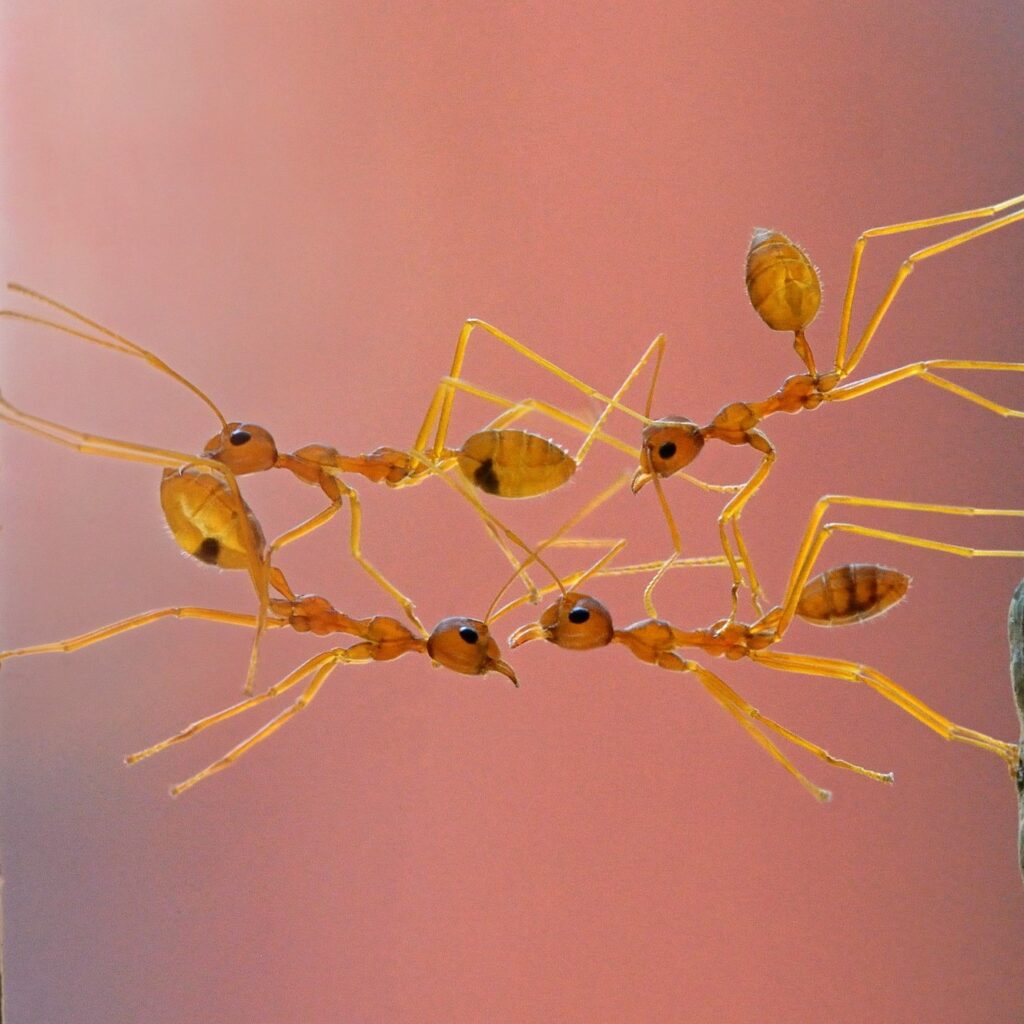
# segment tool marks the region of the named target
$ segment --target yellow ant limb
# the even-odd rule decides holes
[[[843,304],[835,362],[835,371],[842,377],[848,376],[860,361],[888,309],[905,280],[921,261],[1024,219],[1024,210],[1018,210],[1011,214],[916,251],[907,258],[896,273],[882,300],[867,324],[848,360],[846,354],[852,310],[864,248],[870,238],[925,229],[965,220],[985,219],[1024,203],[1024,193],[990,206],[934,217],[869,229],[862,233],[854,245],[848,282]]]
[[[450,375],[444,378],[429,407],[416,441],[415,449],[431,451],[436,459],[457,457],[445,447],[455,389],[507,406],[507,412],[491,425],[502,428],[527,411],[539,411],[574,429],[585,429],[582,422],[554,406],[531,399],[518,402],[509,401],[461,380],[466,350],[473,330],[478,328],[604,406],[601,416],[586,431],[587,436],[576,455],[557,460],[557,469],[545,467],[545,473],[550,474],[535,492],[556,487],[572,474],[596,439],[606,440],[600,429],[612,410],[623,412],[645,424],[644,439],[645,450],[651,444],[650,433],[655,423],[650,416],[651,403],[665,348],[665,335],[658,335],[641,356],[614,395],[606,396],[496,328],[479,320],[468,320],[464,326],[457,344]],[[724,550],[732,569],[734,582],[734,606],[742,578],[738,562],[743,561],[758,599],[761,592],[741,535],[737,537],[738,557],[734,554],[726,533],[728,528],[739,534],[739,517],[746,503],[763,481],[775,457],[774,449],[761,432],[749,431],[741,439],[729,443],[749,443],[764,453],[764,463],[745,484],[724,486],[709,484],[687,475],[687,479],[706,490],[730,492],[733,496],[724,508],[719,521]],[[652,357],[656,359],[644,414],[638,413],[622,403],[622,397]],[[656,482],[659,501],[673,541],[673,555],[663,563],[665,571],[682,552],[681,538],[665,496]],[[502,475],[495,472],[495,460],[488,449],[486,459],[480,459],[484,470],[463,467],[468,478],[494,476],[492,487],[483,487],[495,493],[506,494],[498,488]],[[644,602],[653,614],[653,590],[660,579],[660,574],[650,582]],[[509,471],[513,482],[508,487],[508,494],[519,493],[523,486],[520,477]],[[517,468],[533,460],[510,456],[507,463]],[[626,446],[609,437],[606,442],[621,450]],[[639,452],[630,448],[629,453],[635,458]],[[634,487],[637,491],[640,485],[635,478]],[[428,441],[433,430],[433,442]]]
[[[23,647],[0,652],[0,663],[12,658],[50,653],[71,653],[133,629],[143,627],[166,618],[185,619],[196,619],[256,629],[259,624],[258,616],[196,606],[181,606],[164,608],[133,616],[94,630],[60,641]],[[286,621],[270,618],[265,624],[265,628],[273,628],[286,625]]]
[[[556,547],[579,548],[605,548],[605,552],[588,568],[574,572],[563,579],[556,576],[554,584],[544,586],[535,595],[525,594],[509,602],[496,611],[495,606],[514,580],[514,576],[498,591],[488,611],[487,620],[492,623],[511,611],[557,590],[564,594],[567,590],[574,589],[589,579],[666,571],[666,565],[659,561],[609,568],[610,564],[626,546],[626,540],[622,538],[603,539],[565,537],[567,533],[622,489],[631,477],[625,475],[616,480],[565,521],[554,533],[533,548],[530,556],[520,567],[525,567],[546,549]],[[728,567],[726,556],[700,556],[673,560],[669,568],[678,569],[700,567]]]

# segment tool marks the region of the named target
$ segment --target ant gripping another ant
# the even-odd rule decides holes
[[[825,403],[847,401],[915,377],[1005,417],[1023,417],[1024,411],[1000,404],[945,378],[943,371],[1023,372],[1024,363],[942,358],[920,361],[854,381],[849,381],[905,280],[921,262],[1024,219],[1024,194],[991,206],[869,229],[855,242],[832,367],[823,373],[818,370],[805,333],[820,308],[820,276],[803,249],[778,232],[757,229],[747,256],[747,293],[753,306],[770,329],[794,334],[794,347],[808,372],[788,378],[779,389],[762,401],[728,403],[703,427],[682,414],[652,418],[651,407],[665,347],[664,335],[656,338],[626,379],[631,383],[653,355],[657,355],[644,411],[636,411],[590,386],[500,330],[479,321],[469,321],[460,337],[447,386],[501,402],[460,379],[471,330],[477,327],[595,401],[605,403],[642,423],[639,464],[631,484],[635,493],[653,480],[672,540],[673,552],[662,565],[666,570],[682,550],[680,534],[659,481],[678,474],[695,460],[708,440],[752,447],[762,458],[756,470],[741,486],[716,488],[688,477],[702,487],[734,492],[718,516],[719,537],[733,575],[731,620],[736,614],[738,593],[746,571],[754,607],[760,615],[766,602],[739,525],[743,509],[765,481],[778,455],[775,447],[759,426],[769,415],[814,409]],[[987,222],[916,251],[904,260],[849,353],[850,324],[863,253],[868,239],[937,227],[961,221],[983,219]],[[446,396],[440,412],[435,454],[448,424],[452,397]],[[657,617],[652,596],[662,574],[654,575],[643,598],[649,616]],[[563,422],[578,429],[580,425],[563,416]]]
[[[995,754],[1014,772],[1019,762],[1019,747],[953,723],[878,670],[848,660],[769,650],[784,637],[795,616],[820,626],[838,626],[875,618],[900,601],[907,592],[909,577],[899,571],[874,564],[842,565],[810,578],[811,571],[830,535],[848,533],[969,557],[1024,557],[1024,550],[993,550],[968,547],[846,523],[822,521],[831,506],[904,510],[960,516],[1024,517],[1023,510],[970,508],[829,495],[816,502],[794,562],[782,601],[749,623],[735,621],[733,615],[702,628],[682,629],[654,616],[621,629],[614,628],[611,613],[599,600],[576,589],[589,572],[572,582],[537,621],[519,628],[508,639],[512,648],[540,638],[568,650],[589,650],[621,642],[637,659],[667,670],[691,673],[759,744],[818,799],[829,800],[830,794],[809,780],[758,727],[769,730],[828,763],[886,783],[893,778],[839,759],[761,713],[705,667],[674,652],[682,648],[694,648],[709,656],[737,660],[742,658],[783,671],[842,680],[867,686],[946,739],[976,746]]]

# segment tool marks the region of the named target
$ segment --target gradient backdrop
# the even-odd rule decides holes
[[[775,226],[802,241],[823,271],[827,301],[810,339],[828,363],[853,241],[865,227],[982,205],[1024,191],[1024,16],[1018,3],[617,5],[45,2],[6,0],[2,16],[2,274],[56,295],[146,344],[209,390],[229,416],[265,423],[287,450],[317,439],[352,453],[411,441],[464,318],[483,316],[604,389],[611,389],[658,330],[672,342],[656,408],[705,420],[726,400],[763,398],[799,366],[785,337],[768,333],[746,303],[742,261],[754,226]],[[238,698],[249,642],[244,630],[171,621],[78,653],[8,662],[1,676],[0,788],[6,976],[11,1024],[447,1022],[1019,1021],[1023,999],[1024,894],[1016,869],[1014,788],[996,759],[943,741],[868,690],[736,664],[715,667],[763,710],[846,757],[898,775],[893,789],[799,758],[836,799],[818,806],[691,680],[640,665],[622,648],[578,655],[538,643],[514,653],[523,688],[431,670],[425,658],[338,671],[311,708],[230,770],[174,802],[166,788],[207,764],[271,715],[264,708],[129,771],[121,757]],[[183,559],[162,527],[153,468],[82,456],[4,427],[1,557],[4,647],[61,638],[149,608],[188,603],[253,610],[248,581]],[[855,403],[768,422],[781,461],[743,521],[768,590],[778,596],[813,500],[826,491],[994,507],[1021,506],[1021,426],[917,381]],[[783,647],[873,663],[956,720],[1010,739],[1017,734],[1006,669],[1005,606],[1023,567],[848,538],[829,542],[825,562],[882,560],[914,574],[911,600],[879,623],[827,633],[798,623]],[[195,452],[217,427],[207,409],[145,366],[21,324],[2,325],[2,391],[17,405],[86,430]],[[862,368],[868,374],[927,357],[1021,358],[1023,225],[926,263],[906,286]],[[434,480],[411,492],[364,486],[367,553],[417,600],[425,620],[483,612],[507,571],[477,524],[449,489]],[[348,564],[340,521],[281,558],[293,581],[355,614],[392,613],[390,602]],[[512,396],[538,395],[587,416],[587,402],[483,340],[466,368],[477,383]],[[593,536],[629,536],[635,559],[665,554],[669,539],[650,492],[617,499],[587,526]],[[625,465],[601,452],[563,494],[497,511],[538,539]],[[989,547],[1022,547],[1015,523],[856,513],[860,522]],[[661,594],[661,611],[682,625],[708,624],[727,612],[723,572],[678,574]],[[318,494],[274,473],[245,487],[270,534],[319,508]],[[677,480],[669,488],[691,554],[715,552],[714,502]],[[906,236],[869,245],[858,324],[904,257],[925,239]],[[277,633],[267,643],[260,681],[267,686],[322,643]],[[757,464],[749,450],[716,449],[699,464],[706,480],[743,480]],[[623,625],[642,615],[637,581],[599,588]],[[973,380],[989,394],[1024,407],[1019,380]],[[454,426],[464,436],[493,412],[467,399]]]

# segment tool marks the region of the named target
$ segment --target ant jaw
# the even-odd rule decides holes
[[[539,622],[524,625],[513,632],[508,639],[509,648],[515,648],[531,641],[540,639],[551,640],[550,628]]]
[[[631,481],[630,487],[633,494],[637,493],[648,483],[653,479],[654,473],[641,466],[635,473]]]
[[[485,671],[490,671],[497,672],[509,678],[513,685],[517,688],[519,687],[518,679],[512,667],[502,660],[498,659],[489,662]]]

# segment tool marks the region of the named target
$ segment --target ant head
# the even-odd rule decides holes
[[[589,596],[570,591],[546,609],[538,622],[526,625],[515,631],[509,639],[510,648],[537,639],[544,639],[566,649],[585,650],[606,646],[614,638],[614,629],[610,613],[601,602]]]
[[[223,463],[237,475],[241,475],[264,471],[274,467],[278,457],[276,446],[270,433],[260,426],[246,423],[233,422],[227,424],[223,430],[206,444],[203,455]]]
[[[643,431],[640,466],[633,478],[632,489],[635,493],[654,476],[668,477],[690,464],[700,452],[704,444],[704,436],[697,424],[685,417],[671,416],[651,422]]]
[[[493,671],[506,675],[517,687],[519,683],[511,666],[501,660],[499,648],[483,621],[464,617],[451,617],[441,620],[431,633],[427,641],[427,651],[432,660],[460,674],[480,675]]]

